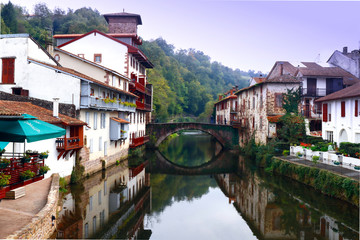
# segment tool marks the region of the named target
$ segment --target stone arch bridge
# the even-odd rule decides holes
[[[170,135],[176,132],[183,130],[199,130],[207,133],[215,137],[220,144],[226,149],[236,149],[239,145],[239,136],[238,129],[234,128],[230,125],[209,124],[205,123],[151,123],[146,126],[147,135],[151,136],[150,137],[150,146],[157,148],[163,140],[164,140]]]

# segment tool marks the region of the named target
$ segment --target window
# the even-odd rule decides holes
[[[86,229],[84,229],[85,233],[85,238],[88,238],[88,234],[89,228],[88,223],[86,223],[84,228]]]
[[[105,141],[104,144],[104,156],[107,156],[107,141]]]
[[[99,151],[102,151],[102,137],[99,137]]]
[[[91,88],[90,91],[90,95],[93,96],[94,96],[94,92],[95,92],[93,88]]]
[[[96,216],[94,216],[93,219],[93,234],[97,233],[96,232]]]
[[[101,63],[102,59],[102,55],[100,54],[94,54],[94,62],[97,63]]]
[[[59,54],[56,54],[54,57],[55,60],[58,61],[60,60],[60,58]]]
[[[328,114],[328,120],[330,123],[331,119],[331,105],[329,102],[328,106],[328,110],[327,108]]]
[[[345,111],[346,113],[345,108],[345,101],[342,101],[341,104],[341,117],[345,117]]]
[[[102,199],[102,193],[101,189],[98,193],[98,205],[101,205]]]
[[[94,197],[90,196],[89,201],[89,211],[92,211],[93,205],[93,198]]]
[[[5,84],[14,84],[14,64],[15,58],[3,58],[2,61],[2,83]]]
[[[94,115],[94,130],[98,129],[97,128],[97,121],[98,117],[97,116],[97,112],[95,112]]]
[[[85,115],[85,121],[87,124],[87,126],[91,125],[90,124],[90,112],[86,112]],[[87,130],[90,128],[88,127],[86,127],[86,131]]]
[[[278,107],[282,107],[283,98],[283,94],[275,94],[275,106]]]
[[[333,142],[333,131],[326,131],[326,139],[331,142]]]
[[[101,119],[100,128],[104,129],[105,127],[106,129],[106,113],[101,113]]]
[[[107,191],[107,182],[105,179],[104,184],[104,197],[106,195]]]
[[[255,97],[253,95],[253,103],[252,106],[253,104],[253,109],[255,109]]]

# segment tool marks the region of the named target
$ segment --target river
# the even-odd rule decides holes
[[[359,239],[359,209],[345,202],[325,196],[311,188],[284,177],[271,175],[252,165],[250,159],[245,159],[237,154],[230,152],[219,151],[219,145],[211,136],[197,132],[184,132],[172,138],[160,147],[160,152],[148,151],[140,158],[130,160],[89,177],[83,183],[73,187],[64,195],[63,208],[59,215],[57,238],[102,238],[131,239],[303,239],[325,239],[332,240]],[[139,159],[145,160],[145,164],[139,164]]]

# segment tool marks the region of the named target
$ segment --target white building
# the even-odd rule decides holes
[[[352,74],[358,78],[360,78],[360,50],[354,50],[350,52],[348,52],[348,48],[344,47],[342,52],[341,52],[337,50],[333,53],[327,62],[333,66],[337,66],[343,69]]]
[[[130,124],[129,128],[130,148],[143,145],[148,139],[145,133],[146,122],[149,122],[151,118],[152,102],[152,85],[147,82],[146,72],[146,68],[153,68],[152,64],[143,53],[139,50],[138,45],[143,44],[137,34],[137,25],[142,24],[140,15],[125,13],[117,13],[104,15],[109,24],[109,35],[96,30],[90,32],[82,35],[76,34],[71,34],[55,35],[56,44],[59,49],[73,54],[119,73],[129,79],[129,91],[137,95],[136,106],[136,112],[129,115]],[[61,56],[55,56],[55,58],[60,57],[61,62]]]
[[[339,145],[341,142],[345,142],[360,143],[360,105],[359,107],[360,99],[360,83],[357,84],[326,96],[319,99],[316,102],[322,103],[322,135],[323,139],[335,142]]]
[[[219,101],[214,104],[215,108],[216,115],[215,122],[217,124],[231,125],[232,122],[237,121],[237,108],[238,110],[237,96],[234,95],[235,91],[237,91],[237,87],[234,87],[234,88],[230,90],[223,95],[219,95]]]

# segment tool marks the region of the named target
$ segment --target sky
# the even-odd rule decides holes
[[[145,41],[161,37],[178,49],[194,48],[210,56],[212,61],[217,61],[229,67],[246,71],[250,69],[256,71],[269,72],[276,61],[289,61],[293,62],[310,61],[325,63],[335,50],[342,50],[346,45],[350,51],[360,48],[360,1],[279,1],[207,0],[79,0],[49,0],[45,1],[33,0],[11,0],[13,4],[24,6],[31,14],[35,3],[45,2],[52,11],[56,6],[65,10],[70,8],[75,10],[82,7],[90,7],[97,10],[102,14],[118,12],[140,13],[143,25],[138,26],[138,33]],[[2,4],[9,0],[0,0]]]

